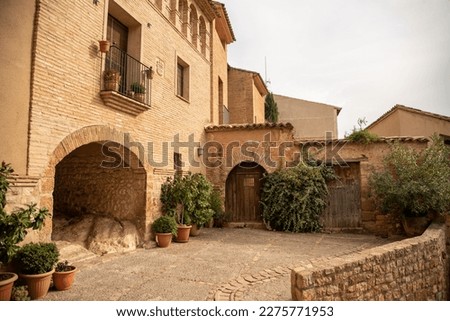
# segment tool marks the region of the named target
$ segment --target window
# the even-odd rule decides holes
[[[189,100],[189,66],[183,61],[179,58],[177,60],[176,82],[176,95],[187,100]]]
[[[178,172],[182,171],[182,165],[183,167],[182,158],[182,154],[180,153],[174,152],[173,158],[174,168],[175,171]]]

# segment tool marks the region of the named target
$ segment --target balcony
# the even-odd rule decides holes
[[[115,46],[111,46],[106,56],[105,67],[102,80],[102,90],[100,94],[103,101],[106,105],[112,108],[135,116],[150,109],[150,103],[152,68],[145,65]]]

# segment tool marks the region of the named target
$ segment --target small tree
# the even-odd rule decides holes
[[[377,205],[382,212],[395,214],[406,217],[420,217],[436,213],[443,214],[450,210],[450,150],[439,137],[434,136],[430,145],[420,153],[397,143],[392,146],[392,150],[384,159],[384,166],[381,171],[373,173],[368,181]]]
[[[202,174],[197,173],[185,176],[177,175],[173,178],[168,178],[161,188],[161,194],[160,199],[162,203],[162,211],[167,215],[176,217],[178,224],[189,224],[193,223],[200,226],[209,221],[214,214],[210,202],[212,190],[212,186]]]
[[[265,100],[265,117],[266,121],[271,122],[277,122],[279,114],[277,104],[274,99],[272,91],[266,95]]]

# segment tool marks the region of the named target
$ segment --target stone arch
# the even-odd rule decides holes
[[[84,239],[66,240],[81,243],[95,252],[101,253],[122,251],[132,249],[143,240],[148,238],[147,226],[148,222],[147,213],[148,195],[152,195],[147,183],[147,172],[151,172],[146,168],[143,152],[137,154],[125,146],[134,140],[123,133],[107,126],[89,126],[80,129],[65,137],[57,146],[51,156],[49,164],[41,183],[40,190],[41,199],[47,208],[52,209],[53,215],[49,225],[53,240],[60,240],[61,232],[55,231],[63,225],[66,232],[78,229],[76,234],[81,235]],[[103,225],[109,227],[100,231],[98,226]]]
[[[226,180],[225,189],[225,210],[231,217],[229,218],[231,222],[243,223],[245,224],[262,223],[260,199],[261,190],[263,182],[263,178],[266,171],[260,164],[250,161],[243,161],[236,165],[229,173]]]
[[[169,7],[170,5],[170,18],[171,22],[175,25],[177,24],[176,19],[178,10],[178,0],[170,0]]]
[[[187,36],[188,34],[188,23],[189,25],[188,18],[188,4],[187,0],[179,0],[178,5],[178,11],[180,15],[181,25],[182,32],[184,36]]]
[[[206,55],[207,42],[206,37],[207,39],[207,31],[206,24],[205,20],[203,16],[200,16],[199,21],[199,27],[200,41],[200,45],[201,53],[204,55]]]
[[[189,23],[191,31],[191,35],[192,43],[193,43],[195,47],[197,47],[198,39],[198,15],[196,7],[192,4],[191,3],[190,8]]]

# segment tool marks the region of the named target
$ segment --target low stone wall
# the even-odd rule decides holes
[[[433,223],[423,235],[337,258],[314,262],[312,268],[297,268],[292,271],[291,282],[292,300],[301,300],[316,301],[325,300],[329,301],[336,300],[446,300],[448,296],[448,264],[446,248],[446,229],[445,224]]]

